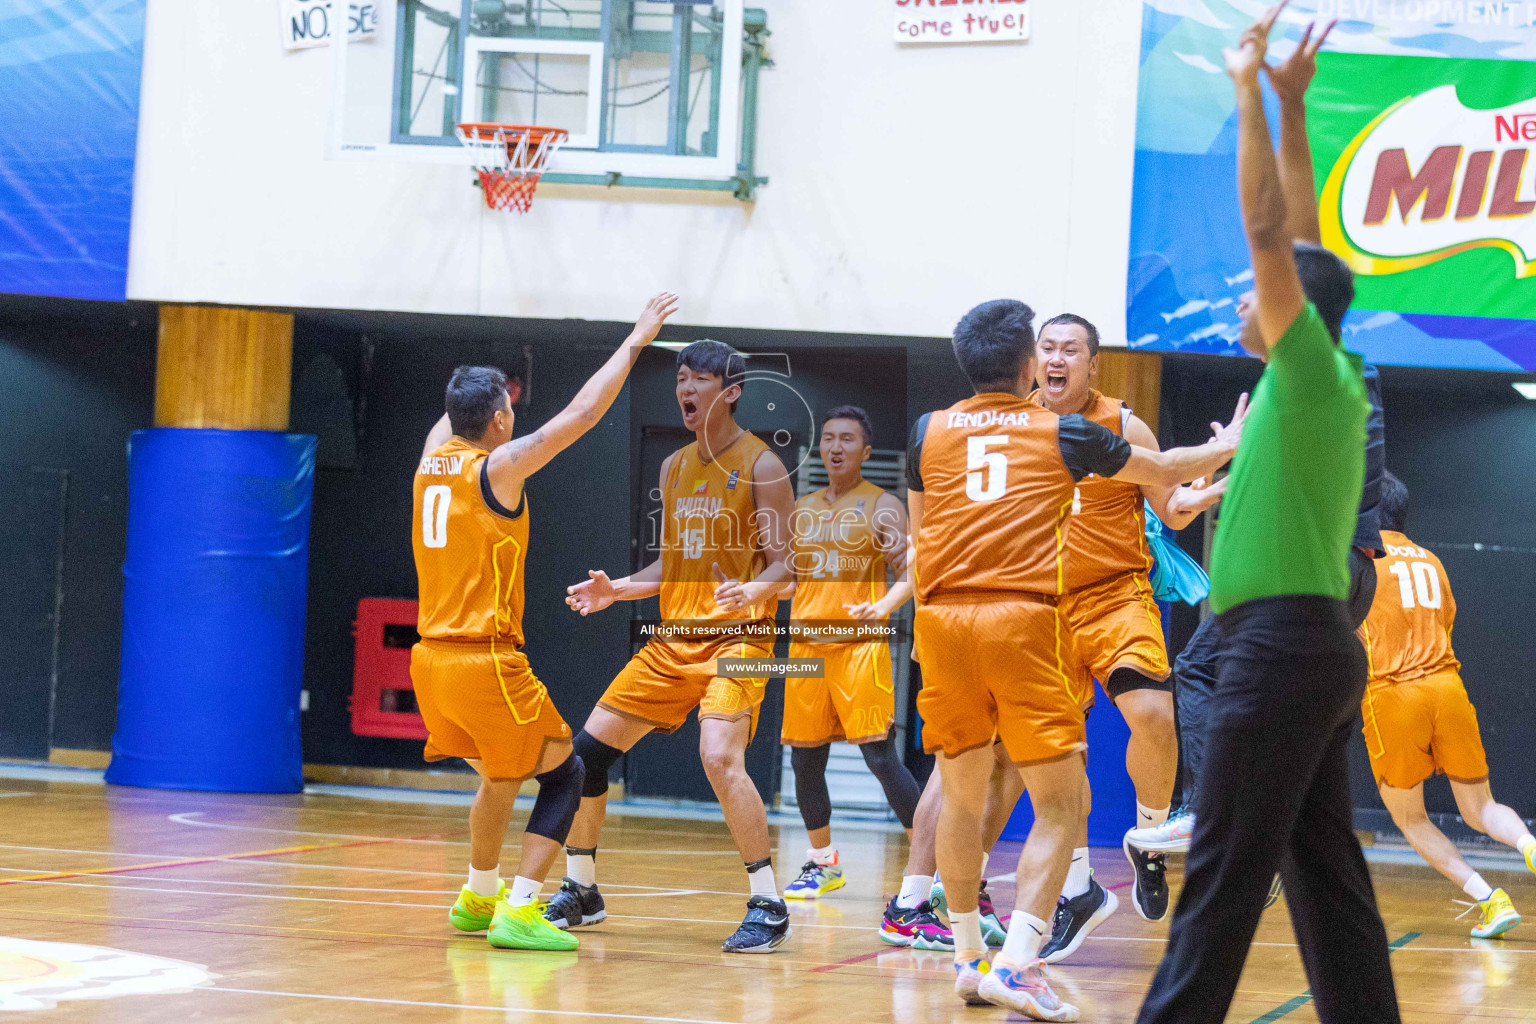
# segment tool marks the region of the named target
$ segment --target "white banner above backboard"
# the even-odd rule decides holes
[[[280,6],[282,35],[285,48],[291,50],[325,45],[330,40],[332,9],[332,0],[281,0]],[[348,26],[349,40],[373,38],[377,30],[378,0],[356,0],[349,3]]]
[[[1029,0],[891,0],[894,7],[894,37],[897,42],[938,44],[1028,40],[1030,33],[1030,15]]]

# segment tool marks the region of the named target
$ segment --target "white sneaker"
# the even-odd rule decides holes
[[[1012,1010],[1033,1020],[1057,1022],[1071,1022],[1079,1020],[1079,1012],[1076,1007],[1059,999],[1050,987],[1047,973],[1042,963],[1037,960],[1026,967],[1014,969],[993,964],[991,971],[983,977],[978,987],[978,994],[989,1003]]]
[[[967,1005],[989,1005],[988,1000],[979,994],[979,986],[989,968],[987,961],[980,959],[954,963],[956,975],[955,992]]]
[[[1142,851],[1150,853],[1188,853],[1196,819],[1193,811],[1181,809],[1159,826],[1130,830],[1125,837],[1125,843]]]

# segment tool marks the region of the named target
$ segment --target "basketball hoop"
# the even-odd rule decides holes
[[[471,152],[487,206],[496,210],[528,212],[539,180],[554,154],[568,138],[568,131],[559,128],[491,123],[463,123],[456,126],[456,138]]]

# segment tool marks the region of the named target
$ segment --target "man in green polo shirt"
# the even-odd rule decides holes
[[[1237,92],[1239,195],[1254,271],[1254,299],[1242,306],[1245,347],[1266,360],[1228,483],[1212,556],[1210,601],[1220,629],[1222,657],[1210,708],[1210,733],[1185,879],[1165,953],[1137,1024],[1217,1024],[1226,1018],[1274,873],[1281,874],[1317,1014],[1325,1024],[1399,1024],[1384,928],[1352,822],[1347,748],[1368,668],[1351,620],[1349,554],[1361,498],[1369,401],[1358,357],[1339,348],[1341,324],[1355,293],[1351,272],[1336,256],[1315,245],[1293,243],[1281,179],[1259,90],[1268,37],[1284,3],[1248,30],[1226,61]]]

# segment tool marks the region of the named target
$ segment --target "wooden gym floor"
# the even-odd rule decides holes
[[[503,952],[451,930],[445,918],[466,864],[464,807],[330,795],[259,797],[117,789],[91,784],[0,779],[0,1010],[39,1007],[42,1019],[119,1022],[220,1020],[346,1022],[545,1020],[727,1022],[924,1022],[1005,1020],[1005,1010],[966,1009],[954,998],[948,955],[887,948],[875,936],[884,894],[898,885],[906,848],[901,834],[844,828],[837,837],[851,884],[815,905],[793,906],[794,935],[772,956],[725,956],[717,948],[744,913],[743,871],[721,823],[623,813],[611,814],[598,864],[611,919],[581,934],[579,954]],[[1455,889],[1421,865],[1373,865],[1389,936],[1405,1022],[1536,1021],[1536,918],[1506,941],[1474,943],[1455,916]],[[1098,878],[1122,894],[1121,909],[1055,978],[1089,1021],[1131,1022],[1163,948],[1166,925],[1140,921],[1124,898],[1129,869],[1118,850],[1094,850]],[[1265,916],[1229,1021],[1300,1024],[1316,1020],[1283,906]],[[1526,873],[1488,871],[1487,877],[1536,915],[1536,880]],[[804,831],[775,827],[781,885],[803,857]],[[1018,847],[1006,843],[993,857],[993,874],[1009,870]],[[991,883],[1001,909],[1012,904],[1011,875]],[[82,950],[40,943],[84,944],[106,950]]]

